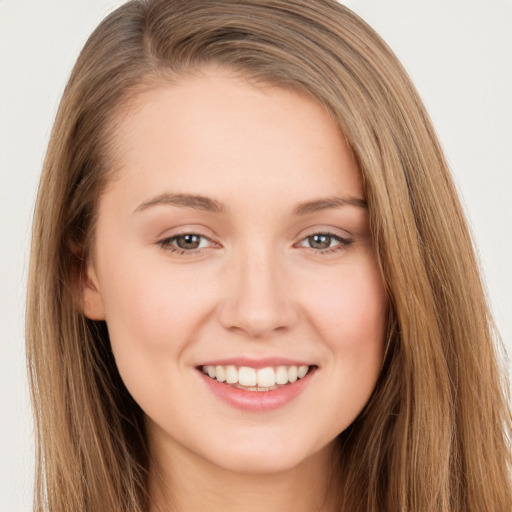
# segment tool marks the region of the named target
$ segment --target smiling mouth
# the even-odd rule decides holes
[[[263,392],[276,390],[293,383],[300,379],[304,378],[315,366],[308,366],[304,365],[300,366],[292,365],[288,366],[266,367],[257,369],[245,366],[238,367],[234,365],[207,365],[199,367],[202,372],[212,379],[238,389],[249,391]]]

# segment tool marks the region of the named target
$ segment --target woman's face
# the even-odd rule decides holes
[[[177,83],[144,93],[116,128],[115,143],[119,171],[100,199],[94,249],[88,265],[88,283],[84,292],[85,313],[91,318],[106,320],[117,365],[126,387],[145,413],[152,450],[174,457],[190,458],[237,472],[272,472],[293,468],[313,455],[328,451],[334,438],[351,424],[370,398],[381,366],[388,306],[369,231],[368,215],[359,170],[337,126],[319,104],[303,94],[277,87],[263,87],[226,73],[212,71],[181,78]]]

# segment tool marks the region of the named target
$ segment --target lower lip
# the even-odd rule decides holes
[[[251,391],[239,389],[211,378],[198,369],[198,372],[206,384],[214,394],[230,405],[241,410],[258,412],[274,410],[284,406],[290,402],[306,389],[311,381],[311,378],[317,367],[311,369],[306,376],[294,382],[274,390],[268,391]]]

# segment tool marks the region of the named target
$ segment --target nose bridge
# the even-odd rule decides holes
[[[270,244],[252,244],[239,252],[233,262],[233,266],[230,270],[230,292],[223,303],[222,319],[224,326],[231,329],[239,329],[254,337],[261,337],[269,334],[274,331],[282,330],[291,326],[297,317],[289,285],[287,288],[285,267],[277,250]]]

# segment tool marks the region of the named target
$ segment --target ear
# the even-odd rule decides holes
[[[83,245],[73,240],[69,239],[67,242],[68,248],[71,254],[72,292],[72,299],[77,309],[82,312],[85,316],[91,320],[105,320],[105,312],[103,300],[100,290],[99,282],[91,255],[85,250]]]
[[[84,315],[91,320],[105,320],[105,312],[104,305],[95,269],[91,261],[89,259],[84,267],[84,271],[80,281],[81,304]]]

